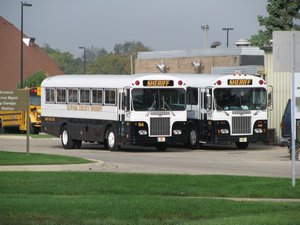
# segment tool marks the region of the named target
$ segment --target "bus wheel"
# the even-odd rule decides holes
[[[65,126],[62,128],[61,135],[61,142],[64,149],[73,149],[75,147],[75,143],[70,137],[69,130],[67,126]]]
[[[158,151],[166,151],[168,146],[167,144],[163,143],[162,144],[158,144],[155,146]]]
[[[199,142],[198,133],[194,127],[192,127],[189,129],[188,140],[188,146],[192,149],[197,149],[199,146]]]
[[[249,142],[237,142],[235,143],[238,149],[247,149],[247,148],[249,144]]]
[[[119,146],[117,144],[117,140],[116,133],[113,128],[110,128],[108,131],[107,139],[105,141],[105,146],[107,146],[108,150],[113,151],[114,151],[118,150]]]

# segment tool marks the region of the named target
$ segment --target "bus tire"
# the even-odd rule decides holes
[[[249,142],[235,142],[237,148],[240,149],[247,149],[247,148],[249,144]]]
[[[198,149],[199,145],[199,138],[198,133],[194,126],[191,126],[188,131],[188,142],[187,144],[189,148],[194,149]]]
[[[104,146],[107,146],[107,149],[111,151],[116,151],[120,148],[119,147],[117,144],[117,136],[115,131],[116,130],[111,127],[111,129],[110,127],[107,133],[107,139],[106,137]]]
[[[75,145],[74,139],[73,141],[70,136],[69,128],[65,125],[65,127],[64,125],[61,131],[61,142],[64,149],[74,149]]]

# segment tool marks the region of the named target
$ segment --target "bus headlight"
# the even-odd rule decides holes
[[[221,134],[229,134],[229,129],[222,129],[220,130]]]
[[[261,128],[255,128],[254,131],[256,133],[263,133],[263,129]]]
[[[138,131],[139,135],[147,135],[147,130],[140,130]]]
[[[173,134],[176,135],[181,135],[182,133],[182,131],[178,129],[174,130],[173,129]]]

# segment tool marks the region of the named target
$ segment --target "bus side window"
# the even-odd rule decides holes
[[[66,103],[66,89],[58,88],[60,89],[56,89],[56,97],[57,103]]]
[[[86,104],[90,103],[90,90],[88,89],[80,89],[80,103],[82,103]]]
[[[116,103],[116,90],[111,89],[107,89],[106,91],[105,89],[105,104],[110,105],[115,105]]]
[[[198,103],[198,90],[199,89],[195,88],[188,87],[187,90],[187,103],[185,104],[190,105],[197,105]]]
[[[103,98],[103,91],[100,89],[93,89],[92,92],[92,104],[102,104]]]
[[[52,88],[47,88],[46,91],[46,103],[53,103],[55,102],[55,98],[54,89]]]
[[[125,107],[125,111],[130,111],[130,89],[126,89],[126,95],[123,97],[125,98],[124,101]]]
[[[68,103],[78,103],[78,90],[76,89],[68,89]]]

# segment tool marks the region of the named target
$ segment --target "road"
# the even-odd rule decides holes
[[[0,170],[24,170],[43,171],[47,170],[52,171],[102,171],[123,172],[146,173],[190,174],[215,174],[256,176],[279,177],[291,177],[291,162],[286,148],[254,144],[250,144],[247,150],[237,150],[234,145],[216,146],[205,146],[201,149],[195,150],[191,150],[186,148],[176,147],[168,148],[167,152],[157,152],[154,148],[136,147],[128,147],[116,152],[111,152],[107,150],[101,145],[93,143],[83,143],[82,148],[78,150],[65,150],[61,147],[60,139],[30,139],[30,152],[35,153],[39,153],[56,154],[74,156],[95,160],[97,163],[83,165],[55,166],[0,166]],[[26,142],[24,138],[16,137],[0,136],[0,150],[22,152],[26,152]],[[296,161],[296,177],[300,179],[300,161]]]

